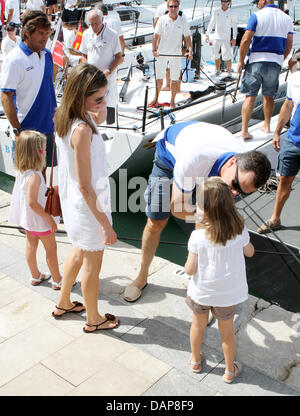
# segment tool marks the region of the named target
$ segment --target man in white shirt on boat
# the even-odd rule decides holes
[[[225,61],[227,70],[230,76],[232,69],[232,52],[231,47],[235,46],[236,42],[237,30],[237,19],[235,15],[230,8],[230,0],[221,0],[221,7],[213,11],[211,19],[208,26],[205,38],[206,42],[209,42],[209,36],[215,27],[214,42],[214,54],[213,52],[216,68],[215,75],[218,76],[221,74],[220,68],[221,62],[221,57]],[[231,37],[231,28],[232,30],[232,40]]]
[[[65,0],[64,4],[64,8],[62,14],[62,19],[63,25],[64,27],[71,26],[78,23],[80,19],[82,11],[78,9],[78,6],[81,2],[81,0]]]
[[[7,56],[9,52],[19,45],[21,39],[20,37],[16,35],[17,28],[15,24],[11,22],[6,25],[7,36],[3,39],[2,44],[2,53],[4,61],[3,62],[5,61]]]
[[[121,21],[117,12],[113,17],[109,15],[108,14],[108,10],[107,6],[100,2],[94,7],[101,10],[103,14],[103,22],[106,23],[109,28],[114,31],[118,34],[121,47],[122,51],[122,56],[124,57],[125,56],[124,51],[125,53],[125,44],[124,37],[121,25]]]
[[[181,73],[182,61],[182,40],[184,37],[184,42],[188,49],[188,59],[192,60],[192,46],[188,22],[183,14],[179,15],[179,0],[167,0],[168,13],[159,18],[155,29],[152,42],[153,56],[157,58],[156,69],[156,90],[154,99],[147,106],[152,106],[157,104],[165,75],[168,62],[170,67],[171,91],[171,96],[170,107],[175,108],[175,98],[178,90],[178,86]]]
[[[19,0],[6,0],[5,2],[6,22],[7,23],[12,22],[19,26],[20,26],[20,15]]]
[[[122,52],[118,35],[105,24],[103,22],[103,14],[100,9],[94,8],[88,12],[88,21],[91,27],[83,33],[82,42],[79,50],[82,54],[83,58],[89,63],[94,65],[104,72],[108,80],[108,93],[106,98],[107,106],[107,124],[113,124],[115,121],[115,110],[118,101],[117,80],[116,73],[117,67],[123,62]]]
[[[273,138],[273,147],[279,153],[278,158],[278,165],[277,170],[280,175],[280,180],[276,194],[275,205],[271,217],[266,222],[266,224],[261,225],[257,231],[261,234],[267,233],[271,230],[278,230],[281,226],[281,222],[280,218],[283,208],[289,197],[293,181],[300,170],[300,50],[298,50],[294,59],[297,63],[296,71],[291,74],[288,78],[287,95],[286,99],[281,108],[278,121]],[[282,130],[289,120],[291,120],[289,129],[285,134],[280,135]]]
[[[46,13],[46,8],[45,4],[43,0],[28,0],[26,4],[26,10],[40,10]]]
[[[156,25],[159,18],[168,12],[167,1],[168,0],[165,0],[163,3],[158,6],[155,12],[154,21],[153,23],[154,29]]]
[[[247,152],[228,130],[220,126],[202,122],[192,121],[175,124],[160,132],[156,138],[156,152],[152,172],[149,178],[147,189],[145,193],[147,222],[143,232],[141,266],[137,277],[133,283],[125,289],[124,299],[129,302],[137,300],[141,295],[143,289],[147,283],[150,265],[153,259],[160,240],[160,236],[167,223],[171,213],[177,217],[184,220],[195,221],[195,208],[190,202],[197,185],[205,178],[212,176],[220,176],[230,187],[233,198],[242,193],[247,194],[252,193],[266,182],[270,175],[271,165],[268,159],[263,153],[255,151]]]
[[[268,134],[270,133],[270,122],[274,106],[274,98],[278,90],[279,84],[279,76],[284,59],[289,55],[292,47],[294,30],[291,18],[274,4],[274,0],[253,0],[257,3],[258,11],[251,15],[240,45],[240,57],[238,65],[238,73],[241,74],[244,68],[240,91],[246,95],[242,108],[242,126],[241,137],[245,140],[254,138],[248,131],[248,125],[250,120],[257,95],[262,86],[264,117],[264,124],[261,129]],[[248,54],[247,63],[243,62]]]

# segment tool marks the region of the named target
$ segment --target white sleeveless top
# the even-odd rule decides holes
[[[104,249],[104,237],[102,227],[96,219],[85,201],[78,187],[78,183],[75,166],[74,150],[71,145],[71,137],[76,127],[80,124],[84,124],[83,120],[77,119],[73,123],[71,128],[64,138],[56,137],[56,141],[58,153],[58,179],[59,191],[64,222],[69,239],[74,246],[83,250],[92,251],[99,251]],[[105,146],[104,142],[100,133],[92,135],[90,152],[91,174],[91,184],[97,196],[97,201],[112,224],[111,211],[110,190],[106,157]]]
[[[41,182],[38,195],[38,202],[44,209],[46,202],[45,194],[47,189],[43,175],[40,171],[27,170],[23,173],[19,172],[17,173],[12,195],[9,219],[10,222],[15,223],[29,231],[42,232],[50,230],[50,224],[44,219],[33,211],[28,204],[27,199],[27,187],[28,181],[31,175],[36,174],[40,176]]]

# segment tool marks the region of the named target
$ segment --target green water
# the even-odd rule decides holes
[[[173,218],[170,218],[169,222],[163,232],[161,238],[162,243],[158,246],[157,256],[161,257],[177,264],[184,265],[187,254],[187,245],[188,237],[181,229]],[[113,213],[113,219],[114,227],[119,239],[124,241],[138,248],[141,248],[141,242],[142,234],[146,221],[146,217],[144,213]],[[0,189],[8,193],[12,193],[14,182],[14,177],[5,174],[0,171]],[[166,244],[164,242],[179,243],[182,245],[170,244]]]
[[[187,255],[187,245],[188,237],[172,217],[171,217],[166,227],[162,232],[161,239],[156,255],[163,258],[180,265],[184,265]],[[124,241],[138,248],[141,248],[141,241],[127,240],[127,238],[140,239],[142,238],[142,234],[146,221],[146,217],[144,213],[137,214],[119,213],[114,213],[113,218],[114,228],[117,233],[120,240],[125,237]]]
[[[185,264],[187,253],[187,247],[188,237],[176,222],[173,217],[171,217],[161,236],[161,240],[156,255],[169,261],[182,266]],[[144,213],[113,213],[113,218],[114,228],[117,233],[119,239],[138,248],[141,248],[141,242],[142,234],[146,221],[146,217]],[[9,176],[0,172],[0,190],[11,193],[14,185],[14,177]],[[262,297],[256,292],[249,288],[249,294],[258,297]],[[166,244],[167,242],[172,244]]]
[[[14,184],[14,177],[7,175],[1,172],[0,173],[0,190],[2,190],[9,193],[12,193],[12,191]]]

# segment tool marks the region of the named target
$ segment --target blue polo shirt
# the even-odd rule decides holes
[[[254,13],[249,19],[246,29],[247,30],[255,32],[252,40],[252,44],[249,53],[249,63],[266,61],[267,62],[273,62],[277,63],[281,66],[283,62],[283,56],[286,45],[288,34],[294,34],[292,19],[275,5],[269,4],[262,9]]]
[[[47,48],[39,53],[33,52],[25,43],[21,42],[7,57],[6,61],[3,66],[1,76],[1,91],[8,92],[16,92],[16,102],[18,118],[23,129],[29,129],[38,131],[44,134],[48,134],[54,132],[54,127],[53,118],[56,106],[56,100],[53,82],[53,62],[51,53]]]
[[[193,121],[174,124],[164,131],[164,135],[156,144],[156,150],[159,157],[173,172],[174,181],[180,190],[187,193],[192,192],[197,184],[201,183],[202,179],[211,176],[218,176],[224,163],[234,155],[245,151],[244,146],[237,142],[236,138],[227,130],[220,126],[203,122]]]

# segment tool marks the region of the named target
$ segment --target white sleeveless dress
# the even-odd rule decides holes
[[[75,128],[80,124],[85,124],[82,120],[76,119],[73,123],[67,135],[63,138],[56,136],[56,141],[58,153],[58,178],[59,192],[64,222],[69,240],[76,247],[83,250],[92,251],[99,251],[104,249],[104,236],[102,228],[100,224],[96,219],[85,201],[79,189],[75,167],[74,150],[71,145],[71,138]],[[111,211],[110,189],[105,149],[105,145],[100,133],[92,135],[90,158],[91,168],[91,184],[97,196],[97,201],[112,224]]]
[[[28,170],[22,173],[18,171],[16,177],[12,195],[9,219],[10,222],[15,223],[29,231],[40,232],[45,232],[51,230],[50,224],[43,218],[34,212],[27,202],[27,186],[29,178],[34,174],[37,174],[41,180],[37,199],[39,204],[44,208],[46,203],[46,198],[45,194],[47,190],[43,174],[39,171]],[[59,219],[58,217],[53,217],[58,224]]]

